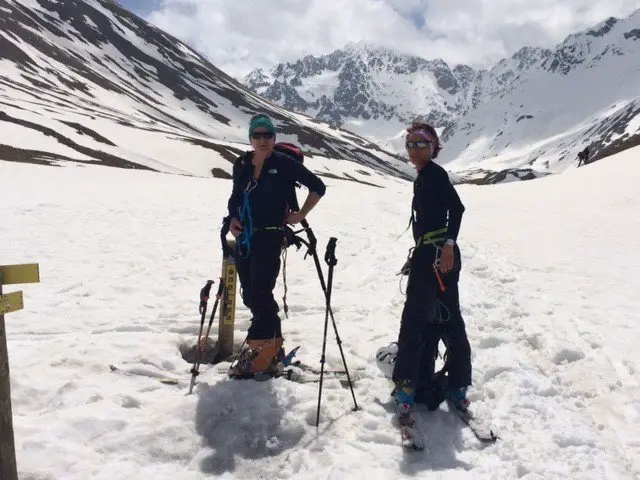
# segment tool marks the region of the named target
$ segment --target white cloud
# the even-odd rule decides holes
[[[460,0],[451,3],[440,0],[267,0],[163,0],[158,8],[146,17],[152,23],[174,35],[206,56],[219,68],[238,77],[257,67],[270,67],[281,61],[293,61],[305,55],[328,53],[349,43],[365,40],[429,58],[441,58],[450,63],[464,63],[480,66],[489,65],[526,45],[550,47],[562,41],[568,34],[600,22],[611,16],[624,17],[640,7],[640,0],[609,0],[602,2],[587,0]]]

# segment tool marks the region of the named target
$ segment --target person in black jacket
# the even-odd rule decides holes
[[[249,135],[253,151],[238,158],[233,166],[233,188],[228,203],[228,213],[230,217],[230,231],[236,239],[235,261],[242,290],[243,303],[252,311],[253,319],[247,337],[248,351],[253,353],[251,361],[239,361],[231,375],[244,376],[265,372],[274,366],[274,360],[283,346],[283,339],[278,305],[274,298],[273,292],[281,266],[280,255],[285,245],[285,224],[298,224],[306,217],[325,193],[326,187],[320,178],[305,167],[302,163],[274,150],[276,132],[274,124],[266,114],[258,114],[250,120]],[[298,211],[295,199],[295,185],[297,181],[309,189],[309,193],[302,207]]]
[[[408,285],[398,340],[398,351],[392,378],[396,384],[395,399],[399,412],[410,410],[415,400],[416,390],[424,386],[433,371],[433,364],[440,338],[444,337],[447,348],[449,375],[447,396],[456,408],[466,409],[469,403],[466,397],[466,389],[471,383],[471,351],[459,305],[458,282],[461,265],[459,249],[457,243],[464,207],[445,170],[433,162],[441,148],[437,133],[431,125],[416,122],[407,130],[406,145],[410,160],[418,172],[413,187],[412,214],[411,221],[415,245],[410,261]]]

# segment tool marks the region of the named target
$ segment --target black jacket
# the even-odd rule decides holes
[[[439,165],[431,161],[420,170],[414,183],[414,194],[412,204],[413,237],[415,241],[427,233],[447,227],[447,231],[442,237],[456,241],[460,228],[462,216],[465,208],[452,184],[446,171]]]
[[[249,194],[249,204],[251,209],[253,228],[259,228],[270,227],[283,225],[286,214],[291,210],[297,211],[298,207],[295,195],[295,185],[297,181],[322,197],[325,193],[326,187],[320,178],[308,169],[301,163],[281,153],[274,151],[264,162],[260,176],[255,187]],[[240,218],[240,211],[243,206],[245,189],[253,179],[252,151],[248,154],[240,157],[235,161],[233,169],[233,190],[228,202],[228,212],[230,217]]]

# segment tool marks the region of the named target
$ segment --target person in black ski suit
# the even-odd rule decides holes
[[[398,339],[398,349],[392,378],[396,385],[395,400],[399,410],[410,410],[415,400],[416,390],[427,387],[432,375],[439,341],[442,337],[447,345],[448,367],[448,388],[446,396],[457,408],[466,409],[469,403],[466,397],[466,391],[471,382],[471,350],[460,310],[458,284],[461,265],[460,251],[457,242],[462,216],[465,209],[445,170],[433,162],[441,148],[437,133],[431,125],[416,122],[407,130],[406,147],[411,161],[418,173],[414,182],[411,221],[415,246],[408,266],[403,267],[403,271],[409,274],[406,296]]]
[[[579,159],[578,163],[578,167],[579,167],[583,164],[585,165],[589,163],[589,148],[587,145],[587,147],[578,153],[578,159]]]
[[[276,135],[275,125],[266,114],[258,114],[250,120],[249,135],[253,151],[238,158],[233,166],[233,188],[228,203],[228,212],[230,219],[230,231],[236,239],[236,248],[233,255],[242,289],[243,302],[251,311],[253,319],[246,338],[249,350],[258,354],[251,362],[239,362],[232,375],[244,376],[268,371],[283,346],[283,339],[278,305],[274,298],[273,292],[281,266],[280,257],[282,249],[286,247],[285,236],[286,224],[297,224],[305,218],[325,193],[326,187],[320,178],[305,167],[302,163],[274,150]],[[295,196],[296,181],[310,189],[302,208],[298,210]]]

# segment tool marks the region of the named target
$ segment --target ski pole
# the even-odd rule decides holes
[[[207,329],[204,338],[201,342],[201,351],[204,351],[208,340],[213,321],[215,317],[215,314],[217,310],[218,303],[223,293],[224,287],[224,283],[222,277],[220,279],[218,290],[216,294],[216,298],[215,300],[213,309],[211,313]]]
[[[199,373],[198,368],[199,370],[200,361],[202,350],[201,346],[202,340],[202,332],[204,328],[204,322],[206,314],[207,305],[213,280],[208,280],[207,282],[200,292],[200,298],[199,311],[201,314],[200,328],[198,336],[198,340],[195,349],[195,359],[193,367],[191,370],[191,374],[192,374],[189,391],[190,395],[195,384],[195,378]],[[211,317],[214,317],[215,312],[218,301],[217,297]],[[213,319],[211,318],[209,324],[209,328]],[[221,289],[221,285],[219,285],[219,292]],[[207,335],[208,337],[209,329],[207,331]]]
[[[318,427],[319,423],[322,391],[325,360],[326,343],[328,324],[333,275],[333,268],[337,261],[334,254],[337,240],[335,237],[331,237],[328,244],[325,258],[327,261],[329,267],[328,272],[328,280],[325,299],[326,299],[326,306],[324,327],[322,351],[320,363],[321,363],[317,412],[316,427]]]
[[[200,327],[198,335],[198,341],[197,345],[199,345],[203,330],[204,326],[204,322],[206,315],[207,304],[210,294],[211,287],[215,281],[211,280],[208,280],[203,288],[201,289],[200,294],[199,313],[201,314]]]
[[[217,310],[218,304],[223,292],[224,284],[221,277],[219,284],[218,291],[216,295],[216,299],[213,306],[205,336],[200,338],[197,346],[196,347],[196,362],[192,371],[192,375],[189,392],[190,395],[195,384],[195,377],[199,374],[199,369],[204,351],[206,346],[213,321]]]
[[[302,227],[308,238],[308,242],[296,236],[300,243],[306,245],[308,250],[305,256],[312,255],[321,287],[325,296],[326,303],[325,322],[323,345],[323,350],[321,362],[324,368],[328,316],[331,320],[336,337],[336,341],[341,355],[354,403],[353,411],[359,410],[354,391],[352,382],[344,354],[340,337],[330,303],[331,287],[326,286],[316,248],[317,244],[317,240],[314,233],[306,219],[301,220]],[[337,239],[332,236],[328,243],[325,255],[325,260],[329,267],[329,283],[333,281],[333,268],[337,263],[335,256],[335,251]],[[321,400],[322,376],[320,382],[320,390],[318,403],[317,426],[319,421],[319,413]]]
[[[321,400],[321,396],[324,368],[327,330],[329,316],[331,319],[336,337],[337,343],[341,356],[350,388],[354,403],[353,411],[359,410],[355,396],[353,385],[347,365],[341,341],[330,304],[333,280],[333,276],[334,266],[338,263],[335,255],[335,251],[337,239],[335,237],[331,237],[328,243],[325,255],[325,260],[329,267],[328,278],[328,285],[325,293],[326,297],[326,307],[323,345],[321,361],[321,369],[317,417],[316,422],[316,427],[319,427],[319,420]]]

